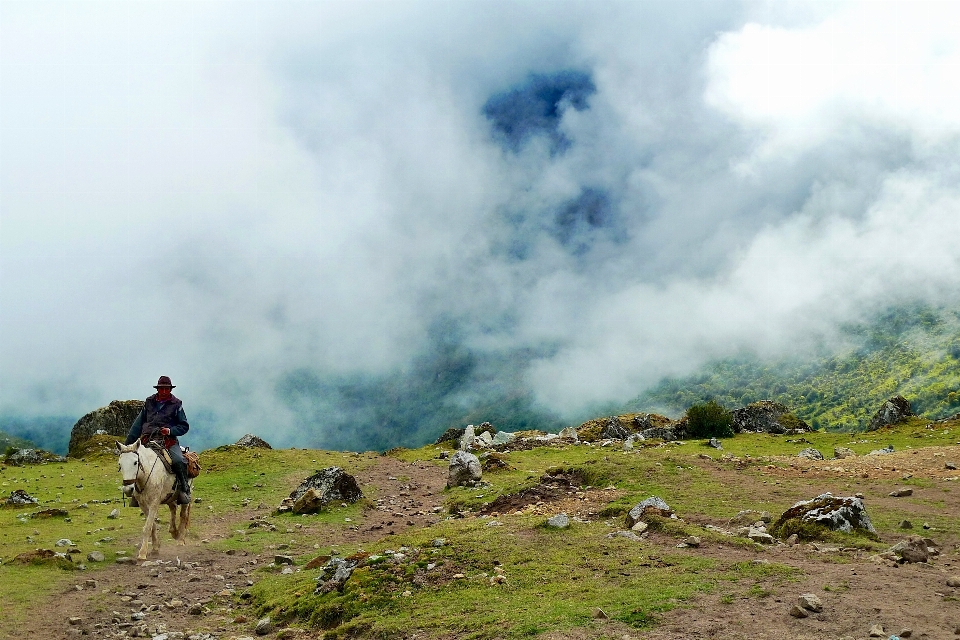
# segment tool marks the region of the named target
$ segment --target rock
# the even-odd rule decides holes
[[[885,426],[896,424],[914,415],[910,404],[903,396],[897,395],[884,402],[868,424],[867,431],[873,431]]]
[[[606,424],[601,431],[599,437],[602,439],[608,439],[623,440],[630,436],[631,432],[624,427],[619,418],[614,416],[609,418]]]
[[[788,614],[796,618],[805,618],[809,615],[806,610],[798,605],[793,605]]]
[[[918,536],[910,536],[910,537],[897,543],[890,548],[889,551],[899,557],[902,563],[925,563],[929,558],[928,543],[922,538]]]
[[[798,605],[804,609],[814,612],[821,612],[823,609],[823,605],[820,599],[815,594],[809,593],[801,594],[798,598]]]
[[[570,521],[567,515],[562,513],[557,515],[550,518],[546,521],[546,526],[551,528],[562,529],[568,528],[570,525]]]
[[[960,576],[952,576],[946,580],[946,584],[951,587],[960,587]]]
[[[746,536],[749,539],[760,544],[775,544],[777,540],[763,528],[749,527]]]
[[[561,438],[573,440],[574,442],[578,442],[577,428],[573,427],[566,427],[559,432],[558,437]]]
[[[482,469],[478,458],[474,455],[464,450],[460,450],[451,457],[448,469],[448,475],[447,488],[475,483],[481,479],[482,475]]]
[[[131,557],[122,556],[124,557],[117,557],[114,562],[117,564],[132,565],[136,565],[136,558]]]
[[[48,462],[65,462],[66,458],[41,449],[18,449],[5,456],[4,461],[8,464],[18,466],[29,464],[40,464]]]
[[[791,534],[787,539],[786,541],[785,541],[787,545],[793,546],[797,545],[799,542],[799,538],[798,534]]]
[[[493,436],[489,431],[485,431],[476,436],[475,443],[474,441],[475,446],[485,447],[489,447],[493,442]]]
[[[721,443],[714,437],[713,437],[708,441],[707,445],[714,448],[718,450],[722,450],[723,448]]]
[[[903,520],[898,524],[899,528],[904,529],[912,529],[913,527],[911,521],[907,520]]]
[[[700,546],[701,542],[700,538],[696,536],[690,536],[684,539],[683,543],[690,547],[696,548]]]
[[[502,431],[498,431],[494,437],[492,443],[494,446],[498,446],[508,444],[514,441],[517,437],[515,433]]]
[[[9,497],[5,501],[5,505],[16,506],[34,504],[38,504],[38,500],[25,492],[24,490],[19,489],[13,491]]]
[[[465,429],[459,443],[459,450],[464,451],[469,451],[474,445],[476,437],[474,425],[468,425]]]
[[[69,617],[68,620],[68,624],[76,626],[76,625],[80,625],[82,622],[82,618],[76,617]]]
[[[454,442],[459,444],[459,442],[463,435],[465,430],[461,428],[448,428],[434,443],[436,446],[445,442]]]
[[[732,411],[733,427],[736,432],[759,432],[779,434],[783,434],[789,429],[801,428],[809,431],[809,426],[804,422],[792,414],[786,406],[780,403],[766,400],[749,404],[742,408]]]
[[[824,460],[824,457],[820,451],[814,448],[805,448],[798,453],[797,456],[814,460]]]
[[[279,565],[294,565],[294,560],[291,556],[283,555],[275,555],[274,560],[274,564]]]
[[[357,565],[359,561],[357,557],[351,556],[351,558],[331,558],[321,570],[317,578],[318,586],[315,590],[316,595],[327,593],[335,589],[339,591],[342,591],[346,582],[351,576],[354,569]]]
[[[625,538],[634,541],[640,541],[643,539],[634,532],[635,531],[630,530],[631,531],[618,531],[607,534],[606,538]]]
[[[64,538],[56,541],[55,546],[60,547],[65,547],[74,546],[74,543],[70,539]]]
[[[912,637],[913,632],[911,628],[905,628],[899,634],[901,638],[908,638]]]
[[[664,500],[657,496],[651,496],[635,506],[627,513],[626,520],[626,526],[631,529],[645,515],[656,515],[666,517],[673,515],[672,509],[667,504]]]
[[[120,514],[120,513],[119,509],[115,508],[113,508],[106,518],[111,519],[118,519]]]
[[[188,614],[193,615],[200,615],[204,614],[203,607],[200,603],[193,603],[188,609]]]
[[[638,533],[643,533],[649,528],[648,524],[642,521],[638,521],[629,529],[632,531]]]
[[[144,406],[144,400],[131,400],[123,401],[115,400],[104,406],[88,413],[79,419],[72,428],[68,449],[68,455],[75,456],[79,451],[80,446],[99,431],[121,439],[125,438],[131,426]]]
[[[842,447],[834,447],[834,457],[838,459],[850,458],[851,457],[856,457],[857,454],[852,450],[848,448]]]
[[[856,529],[865,531],[876,536],[876,531],[865,509],[862,499],[855,497],[836,497],[829,493],[824,493],[810,500],[798,502],[784,512],[772,526],[772,531],[777,532],[788,521],[792,519],[798,519],[803,522],[812,522],[826,527],[830,529],[849,533]]]
[[[235,446],[247,448],[255,448],[272,449],[271,445],[264,440],[257,436],[252,434],[245,434],[235,444]]]
[[[910,496],[914,493],[912,488],[900,488],[895,490],[888,495],[891,497],[905,497]]]
[[[333,502],[344,503],[353,503],[364,497],[354,477],[346,473],[339,467],[329,467],[317,472],[303,481],[281,504],[281,508],[288,507],[295,513],[301,514],[318,512],[328,504]]]
[[[877,455],[884,455],[889,454],[894,452],[894,445],[889,445],[883,449],[875,450],[871,451],[868,455],[874,456]]]
[[[945,462],[944,466],[946,470],[957,470],[957,466],[956,463],[950,462]]]
[[[594,608],[592,615],[592,619],[608,620],[609,616],[600,608]]]
[[[259,620],[254,630],[256,634],[261,636],[269,634],[273,632],[275,627],[271,620],[269,616]]]
[[[875,624],[870,628],[869,633],[869,637],[883,637],[885,634],[882,624]]]

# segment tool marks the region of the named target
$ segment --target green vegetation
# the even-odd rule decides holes
[[[816,359],[785,359],[766,363],[750,356],[714,362],[688,378],[666,380],[626,405],[620,412],[659,410],[679,414],[688,407],[712,399],[731,409],[761,400],[774,400],[784,404],[813,427],[848,432],[863,429],[883,402],[897,393],[907,398],[917,414],[932,419],[943,418],[960,412],[960,311],[922,308],[893,310],[871,324],[848,327],[842,336],[847,345],[845,349],[824,348],[824,355]]]
[[[710,400],[702,404],[695,404],[688,409],[686,415],[688,420],[687,429],[691,437],[698,438],[725,438],[734,436],[732,414],[715,401]]]

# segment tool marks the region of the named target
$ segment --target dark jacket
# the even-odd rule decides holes
[[[155,394],[146,399],[143,409],[133,423],[127,437],[125,444],[131,444],[141,437],[148,439],[155,435],[159,436],[159,430],[164,427],[170,428],[170,435],[164,439],[164,445],[167,449],[178,443],[177,438],[187,433],[189,429],[189,425],[182,407],[182,402],[174,396],[164,402],[160,402]]]

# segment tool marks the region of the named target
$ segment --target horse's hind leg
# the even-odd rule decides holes
[[[175,503],[168,504],[170,512],[170,525],[168,530],[171,535],[174,539],[179,539],[179,534],[177,524],[177,518],[176,507]]]
[[[186,536],[189,525],[190,518],[191,504],[182,505],[180,509],[180,516],[177,539],[180,545],[186,545]]]

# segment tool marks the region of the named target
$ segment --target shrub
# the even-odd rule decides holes
[[[732,414],[714,400],[691,406],[686,413],[688,421],[687,429],[690,436],[695,438],[730,437],[734,436]]]

